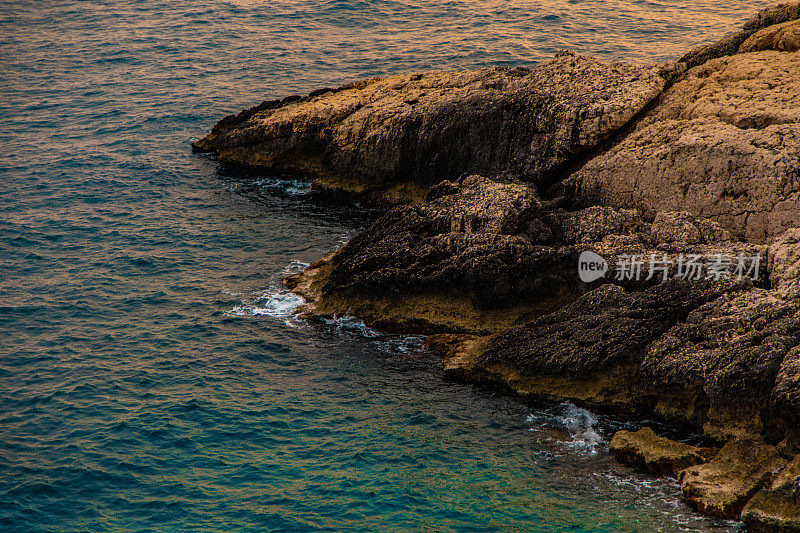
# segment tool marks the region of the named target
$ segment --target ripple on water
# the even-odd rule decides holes
[[[444,380],[438,358],[423,349],[424,338],[380,334],[347,315],[307,324],[293,316],[303,302],[276,282],[341,245],[375,218],[364,210],[315,203],[305,177],[269,176],[222,167],[213,156],[192,155],[189,144],[223,116],[264,101],[366,77],[400,72],[502,65],[532,66],[564,47],[611,59],[652,62],[675,58],[695,44],[723,34],[770,0],[751,2],[641,0],[449,1],[263,1],[66,0],[59,2],[4,2],[0,20],[4,68],[0,229],[0,531],[118,531],[415,530],[630,530],[693,531],[733,529],[734,525],[696,516],[680,502],[673,486],[638,475],[607,458],[605,419],[568,405],[536,410],[493,392]]]

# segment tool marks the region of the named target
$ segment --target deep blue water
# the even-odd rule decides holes
[[[676,484],[639,475],[607,458],[606,441],[616,423],[566,405],[535,408],[480,388],[443,381],[437,358],[421,349],[421,339],[383,336],[347,319],[310,325],[290,317],[295,300],[278,289],[278,279],[340,245],[375,215],[354,208],[325,206],[307,193],[306,184],[268,176],[231,176],[211,158],[190,153],[189,144],[224,115],[267,99],[369,76],[405,70],[509,64],[531,65],[565,47],[608,58],[653,61],[675,58],[695,44],[723,34],[766,3],[574,0],[545,2],[377,0],[185,2],[181,1],[0,1],[0,479],[0,531],[299,531],[318,530],[526,531],[705,530],[737,527],[697,517],[679,502]]]

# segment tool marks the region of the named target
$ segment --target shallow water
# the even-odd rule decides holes
[[[534,409],[481,388],[443,381],[436,357],[422,349],[420,339],[381,335],[346,317],[313,326],[291,317],[298,300],[280,290],[278,280],[340,245],[370,220],[371,213],[317,203],[303,182],[276,177],[231,175],[211,158],[190,154],[189,143],[222,116],[267,99],[363,77],[407,70],[535,63],[565,47],[605,57],[646,62],[678,57],[696,43],[721,35],[766,3],[670,2],[551,1],[534,5],[518,1],[392,1],[142,2],[0,2],[0,65],[0,174],[0,531],[195,531],[344,530],[705,530],[737,527],[695,516],[679,502],[676,485],[636,474],[607,458],[607,438],[617,424],[568,405]]]

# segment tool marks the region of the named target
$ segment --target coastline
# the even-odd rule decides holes
[[[771,7],[719,42],[693,50],[677,62],[651,68],[604,62],[567,52],[534,69],[485,69],[455,73],[402,74],[270,102],[221,121],[208,137],[194,144],[196,150],[218,152],[221,161],[315,177],[315,188],[334,197],[352,194],[377,204],[397,206],[339,250],[284,282],[307,300],[306,315],[352,314],[382,330],[432,334],[428,344],[443,353],[446,372],[459,379],[500,383],[525,396],[578,403],[691,424],[722,449],[715,455],[683,450],[695,463],[666,468],[681,481],[685,497],[699,512],[745,521],[752,530],[796,531],[800,526],[796,495],[800,485],[800,370],[800,233],[794,228],[800,209],[798,185],[800,3]],[[766,258],[759,282],[688,284],[581,283],[574,268],[584,249],[606,257],[624,254],[757,254]],[[673,454],[675,446],[643,434],[629,439],[619,457],[652,470],[645,456]]]

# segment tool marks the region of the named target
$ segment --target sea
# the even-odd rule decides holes
[[[670,60],[733,29],[768,3],[658,0],[270,0],[184,0],[2,0],[0,12],[0,532],[531,531],[732,531],[741,525],[699,516],[682,503],[677,483],[640,474],[608,457],[608,442],[614,430],[639,424],[565,403],[539,406],[491,389],[445,380],[438,357],[424,348],[422,337],[382,334],[347,316],[311,323],[293,316],[301,300],[281,288],[280,280],[340,246],[381,214],[354,204],[333,204],[315,196],[304,177],[246,173],[223,167],[213,156],[191,153],[190,142],[204,135],[221,117],[267,100],[396,72],[508,65],[533,66],[565,48],[609,60],[655,63]]]

